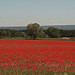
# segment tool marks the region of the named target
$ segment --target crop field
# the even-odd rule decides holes
[[[75,41],[54,41],[32,40],[0,40],[0,75],[75,75]]]

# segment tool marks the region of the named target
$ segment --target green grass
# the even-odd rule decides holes
[[[75,41],[75,37],[72,38],[72,37],[68,39],[58,38],[38,38],[35,40],[56,40],[69,41]],[[16,40],[31,40],[26,38],[20,37],[3,37],[1,38],[0,39],[6,39],[11,40],[9,39]]]
[[[19,37],[4,37],[0,38],[1,39],[6,39],[11,40],[9,39],[16,40],[25,40],[27,38]]]
[[[68,41],[75,41],[75,37],[67,39],[59,38],[37,38],[37,40],[57,40]]]
[[[67,40],[69,39],[65,39],[57,38],[37,38],[37,40]]]
[[[75,41],[75,37],[71,37],[70,39],[71,41]]]
[[[65,41],[70,41],[70,39],[66,39],[58,38],[39,38],[36,40],[56,40],[54,41],[58,40],[56,41],[60,40]]]

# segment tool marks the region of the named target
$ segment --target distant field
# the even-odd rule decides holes
[[[54,40],[67,41],[75,41],[75,37],[71,38],[38,38],[35,40]],[[11,40],[29,40],[27,38],[17,37],[13,37],[15,38],[11,37],[10,38],[8,37],[4,37],[6,38],[2,38],[0,39],[4,39],[8,40],[6,39]]]
[[[75,41],[75,37],[71,38],[38,38],[35,40],[56,40],[69,41]],[[15,38],[12,37],[8,38],[10,37],[6,37],[4,38],[0,38],[1,39],[6,39],[10,40],[8,39],[17,40],[28,40],[28,39],[20,37],[13,37]]]
[[[71,38],[37,38],[37,40],[57,40],[68,41],[75,41],[75,37]]]
[[[37,40],[70,40],[70,37],[69,39],[65,38],[37,38]]]
[[[45,41],[39,40],[0,40],[0,75],[75,75],[75,41],[47,41],[43,40]]]
[[[0,39],[4,40],[2,39],[7,39],[10,40],[8,39],[13,40],[23,40],[27,38],[17,37],[2,37],[4,38],[0,38]]]

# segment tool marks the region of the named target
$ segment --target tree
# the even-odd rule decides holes
[[[48,34],[48,36],[52,38],[56,38],[60,37],[60,29],[55,28],[51,27],[50,27],[46,30],[46,34]]]
[[[18,30],[14,30],[6,29],[0,29],[0,38],[7,37],[26,37],[26,36],[25,32],[22,32]]]
[[[36,39],[39,35],[40,25],[36,23],[32,24],[28,24],[27,27],[27,35],[30,36],[34,39]]]
[[[26,37],[26,36],[25,32],[20,32],[20,37]]]
[[[45,34],[43,30],[45,29],[41,28],[39,30],[39,37],[42,38],[43,38]]]
[[[48,38],[48,37],[47,33],[46,35],[43,28],[40,28],[39,33],[39,38]]]
[[[6,37],[7,31],[6,33],[5,29],[0,29],[0,37]]]

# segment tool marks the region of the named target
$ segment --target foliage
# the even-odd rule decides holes
[[[27,27],[27,35],[33,37],[31,38],[36,39],[37,36],[38,38],[40,27],[40,25],[36,23],[32,24],[28,24]]]
[[[15,37],[22,37],[27,39],[31,39],[30,40],[32,39],[43,38],[60,38],[65,37],[74,38],[75,36],[75,29],[73,30],[62,30],[57,28],[51,27],[50,27],[47,29],[46,30],[42,28],[39,27],[41,26],[37,23],[32,23],[34,24],[29,24],[27,25],[27,29],[25,30],[18,30],[4,29],[0,29],[0,37],[1,39],[4,38],[10,37],[8,38]],[[71,38],[71,40],[72,40],[72,39]]]
[[[75,30],[60,30],[60,33],[61,37],[75,37]]]
[[[0,29],[0,38],[7,37],[26,37],[26,34],[23,32],[21,32],[17,30],[4,29]]]
[[[56,38],[60,37],[60,30],[56,28],[50,27],[46,30],[46,34],[48,34],[48,36],[52,38]]]
[[[48,38],[48,37],[47,33],[46,35],[43,28],[40,28],[39,32],[39,36],[37,37],[42,38]]]

